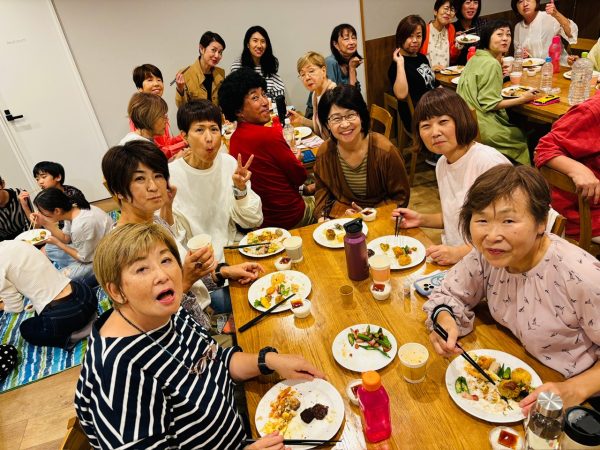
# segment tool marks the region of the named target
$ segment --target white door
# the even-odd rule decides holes
[[[102,185],[101,162],[102,156],[108,147],[71,54],[53,6],[51,0],[1,0],[0,5],[0,109],[2,125],[0,131],[4,136],[0,137],[0,175],[19,184],[20,176],[8,175],[2,172],[15,170],[18,165],[25,177],[30,178],[33,165],[43,159],[58,162],[65,166],[66,183],[80,188],[90,201],[107,198],[108,194]],[[20,119],[12,120],[4,113],[8,109],[12,116],[23,115]],[[18,187],[28,187],[22,184]]]

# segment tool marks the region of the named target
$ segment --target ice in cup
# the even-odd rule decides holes
[[[391,273],[390,269],[391,265],[391,259],[386,255],[374,255],[368,260],[371,271],[372,278],[374,283],[384,283],[389,284],[391,279]]]
[[[204,247],[212,244],[212,239],[210,235],[206,234],[200,234],[193,237],[187,242],[187,246],[190,251],[194,252]]]
[[[302,246],[302,238],[297,236],[291,236],[283,241],[283,245],[287,254],[291,259],[292,262],[295,263],[301,262],[303,259]]]
[[[410,383],[420,383],[425,379],[427,362],[429,357],[429,353],[426,347],[418,343],[407,343],[400,347],[398,351],[398,355],[401,365],[402,374],[405,380]]]
[[[510,80],[512,85],[516,86],[520,84],[522,76],[522,72],[511,72],[510,75]]]

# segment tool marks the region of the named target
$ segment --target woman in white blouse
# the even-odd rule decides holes
[[[515,25],[514,40],[515,49],[519,46],[523,48],[524,52],[524,57],[546,58],[554,36],[559,35],[571,44],[576,44],[578,35],[578,27],[573,21],[567,18],[558,11],[552,1],[545,6],[545,13],[539,10],[540,4],[540,0],[511,0],[511,7],[517,16],[522,20]],[[567,54],[564,48],[562,50],[560,64],[566,66],[567,64]]]

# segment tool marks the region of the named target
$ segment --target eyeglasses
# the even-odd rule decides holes
[[[318,71],[318,69],[312,68],[304,72],[300,72],[298,76],[298,78],[300,78],[302,80],[306,79],[308,77],[313,77]]]
[[[330,116],[328,119],[328,123],[331,125],[340,125],[344,120],[348,122],[352,122],[356,120],[358,118],[358,114],[355,112],[353,112],[346,115],[338,115]]]
[[[445,6],[441,8],[440,7],[440,11],[444,13],[448,13],[453,14],[455,13],[455,7]]]
[[[188,369],[190,373],[197,375],[201,375],[205,371],[207,367],[209,362],[215,360],[217,353],[217,345],[213,342],[204,350],[203,354],[199,359],[192,367]]]

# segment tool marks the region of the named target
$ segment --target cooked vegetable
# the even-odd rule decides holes
[[[469,390],[467,382],[465,377],[461,376],[456,379],[455,384],[455,390],[457,394],[463,393],[469,393]]]

